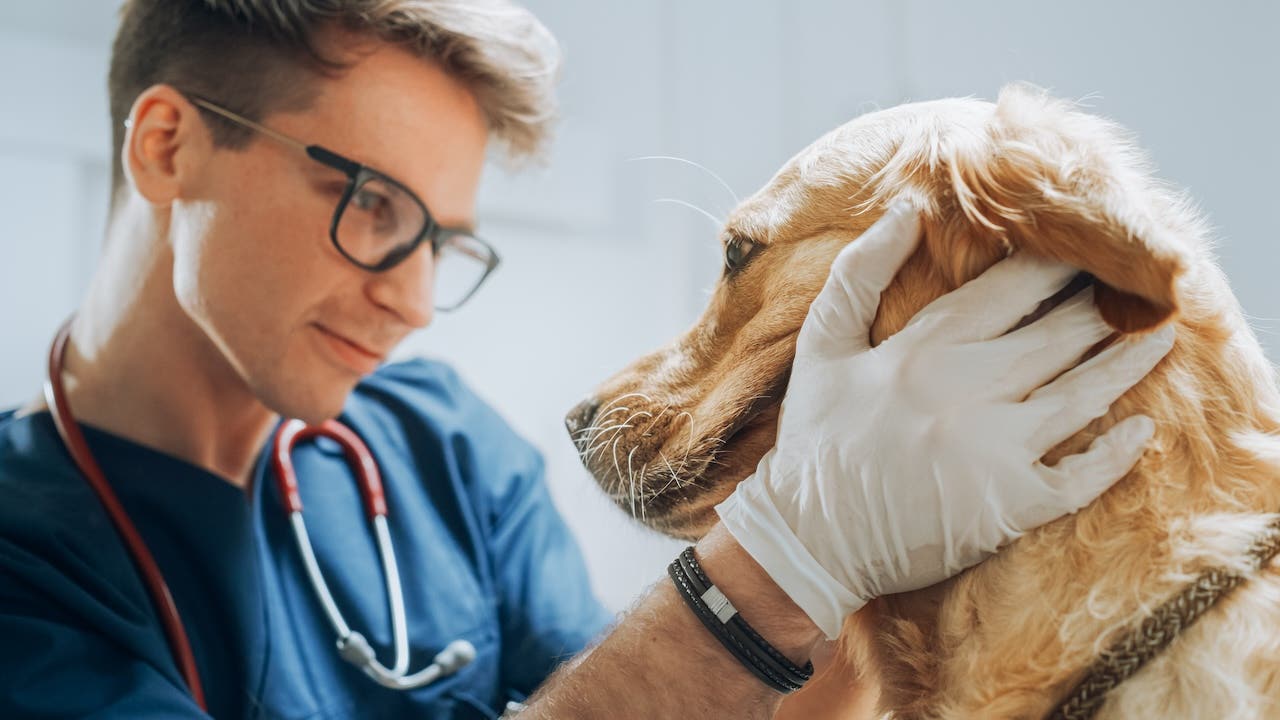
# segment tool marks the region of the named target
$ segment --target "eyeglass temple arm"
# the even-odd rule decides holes
[[[298,140],[271,129],[231,111],[198,97],[192,97],[192,102],[198,106],[223,117],[233,122],[254,130],[307,154],[308,145]]]
[[[236,123],[252,129],[305,154],[312,159],[353,176],[361,168],[358,164],[319,145],[308,145],[296,139],[267,127],[199,97],[193,97],[192,102],[197,105]]]

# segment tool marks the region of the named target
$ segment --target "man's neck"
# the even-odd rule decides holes
[[[235,485],[245,488],[258,453],[277,417],[260,402],[214,344],[181,307],[174,293],[172,251],[151,208],[137,197],[124,201],[113,217],[103,255],[73,324],[65,362],[64,380],[72,410],[79,421],[164,452],[211,471]]]

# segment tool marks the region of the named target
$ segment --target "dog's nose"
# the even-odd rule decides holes
[[[583,439],[579,437],[581,430],[590,426],[600,406],[598,399],[594,397],[589,397],[568,412],[565,421],[566,427],[576,443]]]

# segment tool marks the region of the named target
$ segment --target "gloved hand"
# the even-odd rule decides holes
[[[867,340],[882,292],[917,245],[920,232],[918,214],[900,204],[837,256],[829,280],[814,302],[800,333],[792,376],[782,407],[776,445],[717,510],[727,530],[830,639],[837,636],[844,618],[874,597],[926,587],[975,564],[1027,530],[1083,507],[1127,473],[1153,433],[1153,422],[1145,416],[1128,417],[1094,442],[1088,450],[1049,467],[1039,462],[1044,453],[1101,415],[1167,353],[1174,339],[1171,326],[1142,338],[1126,338],[1049,383],[1112,332],[1093,307],[1091,289],[1079,293],[1037,321],[1010,333],[1010,328],[1075,276],[1073,268],[1016,255],[921,310],[904,329],[873,348]]]

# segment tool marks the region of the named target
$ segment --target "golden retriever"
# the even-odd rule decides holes
[[[1280,399],[1275,376],[1212,257],[1207,226],[1188,200],[1154,179],[1146,160],[1117,126],[1029,87],[1004,88],[996,103],[956,98],[905,105],[862,116],[824,136],[789,161],[766,186],[733,210],[722,231],[727,265],[701,318],[685,334],[609,379],[568,418],[585,465],[618,505],[657,530],[696,539],[715,522],[714,507],[751,473],[774,439],[779,403],[788,380],[797,332],[838,251],[875,221],[894,198],[906,196],[922,211],[924,238],[884,295],[871,338],[875,344],[896,332],[926,303],[964,283],[1013,251],[1061,260],[1087,272],[1099,311],[1118,333],[1143,333],[1170,321],[1177,324],[1176,346],[1157,368],[1100,418],[1047,456],[1047,463],[1080,450],[1119,419],[1141,412],[1156,420],[1156,435],[1141,461],[1121,482],[1085,509],[1029,533],[989,560],[949,581],[921,591],[878,599],[846,623],[839,645],[842,693],[878,685],[878,713],[893,718],[1038,718],[1054,708],[1103,649],[1206,567],[1245,568],[1244,550],[1280,508]],[[1271,563],[1187,630],[1166,651],[1110,694],[1098,717],[1234,718],[1280,717],[1280,564]]]

